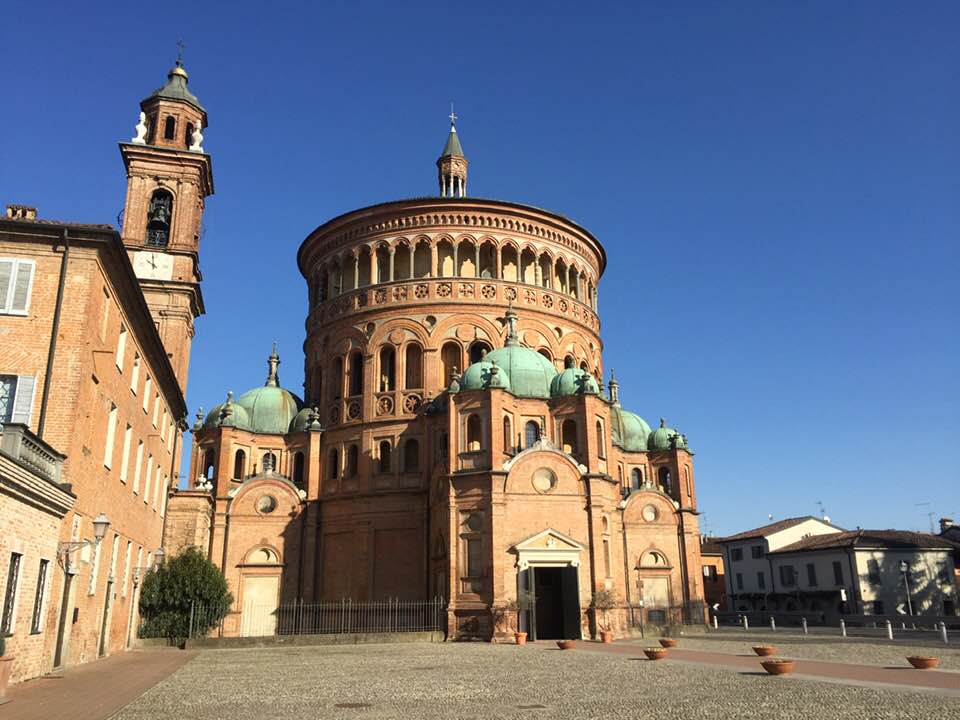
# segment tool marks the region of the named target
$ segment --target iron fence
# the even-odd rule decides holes
[[[235,629],[228,634],[249,637],[331,634],[360,634],[446,631],[446,603],[441,597],[428,601],[410,601],[395,599],[367,602],[358,602],[348,599],[331,602],[297,602],[281,604],[267,604],[247,603],[238,608],[192,602],[188,611],[184,611],[180,622],[170,623],[165,627],[176,627],[177,639],[225,636],[225,620],[232,614],[236,616],[232,625]],[[168,637],[171,633],[163,629],[155,630],[156,624],[142,622],[140,637]]]

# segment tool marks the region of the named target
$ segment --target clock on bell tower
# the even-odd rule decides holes
[[[179,58],[168,74],[167,82],[140,103],[141,110],[135,138],[119,144],[127,172],[128,184],[123,218],[122,237],[148,305],[182,389],[185,394],[195,318],[204,313],[199,264],[199,247],[205,199],[214,192],[211,156],[202,149],[203,130],[207,125],[207,115],[199,100],[188,88],[188,75]]]

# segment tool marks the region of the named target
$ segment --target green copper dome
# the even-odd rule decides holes
[[[197,97],[187,88],[188,74],[178,58],[175,65],[168,74],[168,79],[164,86],[154,91],[143,103],[147,102],[153,98],[159,98],[182,101],[192,105],[201,111],[205,111]]]
[[[612,442],[627,451],[646,451],[648,447],[648,438],[651,432],[649,425],[639,416],[634,413],[624,410],[617,405],[611,406]]]
[[[232,393],[228,393],[228,398],[226,402],[214,406],[206,416],[203,422],[203,429],[207,429],[221,427],[232,427],[243,430],[251,430],[249,416],[245,408],[241,407],[232,401]],[[220,418],[226,407],[229,407],[229,413]]]
[[[320,429],[319,418],[314,409],[310,407],[303,407],[295,417],[289,428],[290,432],[301,432],[315,428]],[[316,425],[312,425],[315,421]]]
[[[686,438],[674,429],[667,426],[665,420],[661,418],[659,427],[650,436],[648,440],[648,445],[650,450],[668,450],[676,448],[686,448]]]
[[[278,386],[265,386],[246,391],[235,403],[248,412],[250,431],[258,433],[283,434],[288,432],[292,422],[302,408],[302,401],[290,392]]]
[[[460,391],[467,390],[488,389],[492,387],[511,390],[511,381],[509,376],[504,370],[487,359],[493,354],[487,354],[485,359],[470,365],[459,380]]]
[[[552,363],[539,353],[533,350],[508,341],[508,345],[486,354],[485,361],[491,363],[495,362],[500,369],[509,378],[510,390],[515,396],[548,399],[550,395],[551,383],[558,373]]]
[[[600,394],[599,385],[590,373],[582,369],[570,366],[552,380],[550,392],[552,397],[589,394]]]

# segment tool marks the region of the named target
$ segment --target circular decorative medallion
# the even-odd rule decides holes
[[[652,504],[648,504],[643,508],[642,512],[642,516],[645,521],[650,522],[655,521],[658,517],[658,512],[656,507]]]
[[[361,405],[359,400],[354,399],[350,401],[347,405],[347,419],[352,420],[359,419],[361,412]]]
[[[427,298],[428,294],[428,286],[425,284],[417,284],[414,288],[414,296],[418,299],[423,299]]]
[[[392,414],[393,410],[393,399],[389,396],[383,396],[378,399],[377,406],[377,415],[385,415]]]
[[[256,507],[257,511],[262,514],[270,514],[277,508],[278,504],[276,498],[271,495],[263,495],[257,500]]]
[[[473,298],[475,290],[473,283],[460,283],[458,288],[459,296]]]
[[[375,302],[379,304],[384,302],[386,299],[386,292],[383,288],[376,291],[374,296]]]
[[[440,283],[437,287],[437,295],[440,297],[449,297],[452,292],[452,287],[451,283]]]
[[[390,333],[389,338],[390,342],[395,345],[400,345],[403,341],[405,337],[405,332],[401,330],[395,330]]]
[[[507,287],[504,291],[504,298],[509,301],[516,300],[517,296],[517,292],[516,288],[511,287]]]
[[[493,285],[483,285],[481,292],[482,295],[485,299],[490,300],[494,299],[496,296],[496,287]]]
[[[413,394],[404,397],[403,404],[404,411],[409,414],[416,413],[422,403],[420,396]]]
[[[550,468],[543,467],[534,472],[532,478],[532,484],[535,490],[540,493],[547,493],[553,490],[557,483],[557,477]]]
[[[393,299],[399,301],[403,301],[407,299],[407,295],[408,291],[406,286],[398,286],[393,289]]]
[[[558,304],[558,307],[560,311],[566,313],[568,309],[568,304],[566,300],[565,299],[561,299]]]
[[[544,307],[549,308],[553,308],[554,300],[552,296],[548,294],[543,294],[543,303]]]

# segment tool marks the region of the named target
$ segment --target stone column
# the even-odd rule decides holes
[[[394,281],[395,277],[394,271],[395,265],[395,248],[391,246],[388,250],[389,260],[389,280],[390,282]]]
[[[430,244],[431,261],[430,270],[427,277],[439,277],[441,274],[438,265],[438,258],[437,245],[434,239]]]
[[[359,287],[359,255],[354,255],[354,263],[353,274],[354,272],[353,288],[356,289]]]
[[[481,249],[478,243],[475,247],[475,277],[480,278],[481,276],[480,267],[480,263]]]

